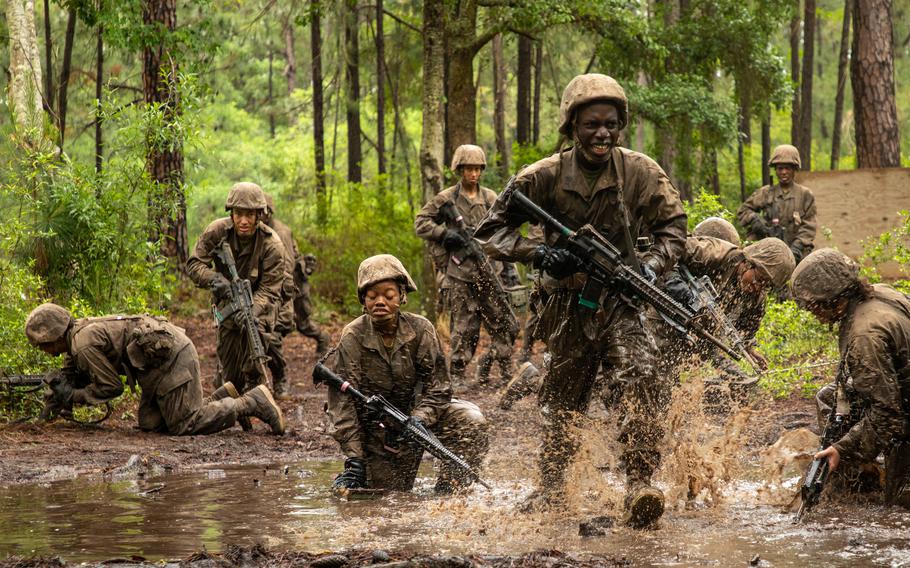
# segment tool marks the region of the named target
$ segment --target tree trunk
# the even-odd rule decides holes
[[[737,155],[738,168],[740,188],[740,193],[741,201],[745,201],[747,197],[745,174],[744,145],[741,135],[738,139],[737,150],[738,154]]]
[[[313,130],[316,184],[317,216],[317,223],[321,228],[326,225],[328,217],[325,172],[324,112],[323,89],[323,81],[321,51],[322,41],[320,25],[320,0],[310,0],[311,20],[310,24],[313,96]]]
[[[791,80],[794,86],[791,108],[791,143],[798,144],[799,138],[800,114],[800,91],[799,87],[800,77],[800,69],[799,50],[801,30],[800,29],[799,0],[796,0],[797,6],[796,14],[790,22],[790,46]]]
[[[284,21],[283,30],[286,65],[284,73],[286,79],[288,96],[292,95],[297,86],[297,65],[295,49],[295,28],[294,30],[297,2],[292,2]]]
[[[104,64],[104,56],[103,25],[99,22],[97,25],[96,58],[96,93],[95,141],[95,165],[96,173],[101,174],[103,169],[104,150],[103,139],[103,121],[102,104],[104,77],[103,78]],[[103,2],[99,2],[99,13],[103,8]]]
[[[719,196],[721,190],[720,185],[718,164],[717,151],[713,148],[708,151],[708,157],[710,172],[709,180],[713,193]]]
[[[268,54],[268,80],[267,103],[266,107],[269,121],[270,137],[275,139],[276,119],[274,111],[274,83],[273,79],[274,71],[274,50],[270,39],[267,44]],[[266,28],[267,35],[270,35],[270,29]]]
[[[477,31],[477,0],[462,0],[452,3],[456,8],[447,14],[445,33],[446,59],[445,85],[446,93],[446,148],[445,155],[450,156],[460,144],[476,144],[476,94],[473,70],[473,60],[479,50],[487,42],[478,40]]]
[[[502,34],[497,34],[492,41],[493,76],[494,96],[494,131],[497,156],[497,164],[502,178],[507,178],[509,169],[509,149],[506,142],[505,127],[505,114],[506,94],[505,69]]]
[[[834,117],[832,132],[831,170],[838,170],[843,123],[843,113],[846,77],[849,60],[849,46],[851,11],[852,0],[845,0],[839,57]]]
[[[377,104],[377,170],[379,175],[386,174],[385,143],[385,49],[383,17],[384,19],[383,0],[376,0],[376,26],[375,30],[376,64]]]
[[[853,13],[854,29],[851,69],[851,82],[853,91],[857,162],[859,168],[900,167],[900,141],[895,99],[891,9],[891,0],[855,0]]]
[[[71,72],[72,56],[77,16],[75,9],[71,8],[68,12],[63,58],[58,90],[58,118],[59,144],[62,149],[65,136],[66,120],[68,97],[68,85]]]
[[[45,110],[48,114],[52,123],[57,122],[54,118],[54,95],[52,53],[52,33],[50,9],[50,0],[44,0],[44,18],[45,52],[45,70],[44,77],[45,81],[44,98],[44,104]]]
[[[802,164],[800,168],[807,171],[811,170],[812,130],[812,105],[813,91],[815,31],[816,15],[816,0],[805,0],[803,52],[801,90],[800,98],[799,135],[797,146],[799,150]]]
[[[531,62],[532,42],[530,38],[524,35],[518,35],[518,44],[517,83],[516,116],[516,141],[520,144],[528,144],[531,139],[531,111],[530,107],[531,95]]]
[[[751,94],[747,88],[741,88],[739,93],[740,109],[740,119],[739,130],[743,138],[744,144],[750,145],[752,140],[751,127],[751,103]]]
[[[346,0],[345,25],[345,42],[347,91],[346,112],[348,155],[348,183],[362,183],[362,159],[360,107],[358,19],[358,9],[357,0]]]
[[[762,152],[761,159],[762,185],[770,185],[771,181],[770,176],[770,168],[767,163],[770,159],[771,147],[771,124],[770,107],[765,109],[763,118],[761,124],[761,132]]]
[[[17,129],[27,144],[37,146],[44,143],[43,130],[43,114],[41,96],[42,81],[40,56],[37,41],[34,0],[6,0],[6,15],[10,46],[9,81],[9,93],[11,109],[14,113]]]
[[[533,107],[532,122],[532,143],[536,145],[539,143],[540,123],[541,82],[542,64],[542,40],[538,40],[535,45],[534,83]]]
[[[423,95],[422,108],[423,112],[420,163],[422,191],[422,203],[428,202],[443,188],[443,159],[445,147],[444,121],[445,117],[443,102],[445,95],[444,87],[445,59],[445,5],[441,2],[428,1],[423,3]],[[422,282],[425,290],[429,291],[424,307],[430,317],[435,319],[435,274],[432,257],[425,248]]]
[[[183,188],[184,179],[182,145],[180,140],[170,140],[170,145],[161,147],[151,146],[147,148],[147,168],[154,186],[153,192],[149,197],[149,214],[152,225],[151,240],[158,242],[163,255],[176,260],[179,268],[185,266],[188,253],[186,225],[186,203]],[[175,56],[166,49],[170,42],[163,40],[158,43],[146,45],[143,54],[143,87],[146,104],[162,107],[165,124],[175,123],[179,114],[178,70]],[[143,9],[143,21],[146,26],[173,32],[176,27],[176,0],[146,0]]]

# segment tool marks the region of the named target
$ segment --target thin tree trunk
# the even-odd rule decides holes
[[[383,0],[376,0],[376,26],[375,30],[376,64],[377,104],[377,170],[379,175],[386,174],[385,138],[385,48],[383,18],[384,20]]]
[[[531,95],[531,62],[532,42],[530,38],[524,35],[518,35],[518,44],[517,83],[516,116],[516,141],[520,144],[527,144],[531,139],[531,111],[530,107]]]
[[[855,0],[853,13],[854,29],[851,68],[851,78],[856,139],[857,168],[900,167],[900,140],[895,99],[894,58],[892,37],[891,0]]]
[[[40,146],[46,143],[43,133],[43,112],[41,98],[42,80],[40,58],[35,21],[35,9],[34,0],[6,0],[6,15],[10,46],[9,77],[9,89],[10,105],[15,117],[17,129],[29,145]]]
[[[322,60],[321,50],[322,42],[320,23],[320,0],[310,0],[311,19],[310,24],[312,68],[313,102],[313,128],[316,186],[317,212],[317,224],[323,228],[327,222],[327,209],[325,167],[324,114]]]
[[[799,135],[797,146],[799,150],[802,164],[801,169],[811,171],[812,130],[812,109],[814,65],[814,58],[816,11],[816,0],[805,0],[803,51],[801,90],[800,98]]]
[[[790,23],[790,46],[791,80],[794,86],[791,108],[791,142],[798,145],[799,137],[800,115],[800,91],[799,87],[800,77],[800,69],[799,50],[801,30],[801,22],[799,12],[799,0],[796,0],[797,6],[797,11]]]
[[[740,91],[739,102],[740,100],[740,119],[739,130],[743,138],[744,144],[750,145],[752,140],[751,127],[751,96],[747,88],[742,88]]]
[[[505,132],[505,102],[506,92],[505,69],[502,34],[497,34],[492,41],[493,76],[494,92],[494,132],[497,155],[498,167],[503,178],[508,177],[509,165],[509,155]]]
[[[738,152],[737,157],[740,188],[740,193],[741,201],[745,201],[747,197],[746,188],[745,170],[744,149],[742,137],[738,137],[737,152]]]
[[[65,136],[66,121],[68,97],[68,85],[71,72],[72,56],[77,16],[75,9],[71,8],[68,13],[62,65],[58,89],[58,118],[59,144],[62,149]]]
[[[709,180],[714,194],[719,196],[721,190],[720,185],[718,164],[717,151],[713,148],[708,151],[708,157],[710,172],[710,176]]]
[[[532,141],[536,146],[539,142],[540,126],[541,81],[542,65],[542,41],[538,40],[535,44],[534,84],[534,90],[532,124]]]
[[[104,77],[103,75],[104,67],[104,56],[103,25],[99,22],[97,26],[96,57],[96,90],[95,145],[95,165],[96,173],[101,174],[103,169],[104,150],[103,137],[103,119],[102,104]],[[103,2],[99,2],[99,13],[103,8]]]
[[[838,68],[834,118],[832,132],[831,169],[834,170],[838,169],[843,125],[843,112],[847,71],[849,60],[849,49],[851,10],[852,0],[845,0]]]
[[[45,86],[44,107],[52,122],[56,122],[53,117],[54,109],[54,95],[52,53],[52,33],[50,9],[50,0],[44,0],[44,18],[45,52],[45,74],[44,72]]]
[[[348,156],[348,183],[362,183],[362,156],[360,110],[359,60],[358,21],[358,9],[357,0],[346,0],[345,29],[346,75],[347,92],[346,109]]]
[[[267,44],[268,54],[268,80],[267,105],[267,110],[269,122],[270,138],[275,138],[276,123],[276,119],[274,111],[274,83],[273,79],[274,71],[274,50],[270,39]],[[269,31],[267,27],[267,35]]]
[[[297,67],[295,33],[295,19],[297,12],[297,1],[295,0],[290,6],[287,14],[283,23],[284,51],[286,63],[284,71],[287,87],[287,94],[289,98],[297,87]],[[296,125],[297,121],[297,112],[293,109],[293,105],[289,105],[288,116],[288,121],[291,126]]]
[[[761,124],[761,132],[762,152],[761,159],[762,185],[770,185],[770,168],[767,163],[770,159],[771,147],[771,124],[770,107],[765,109],[763,118]]]

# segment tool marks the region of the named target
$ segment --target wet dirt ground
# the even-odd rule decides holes
[[[598,401],[591,410],[594,419],[579,425],[585,434],[577,463],[571,469],[570,508],[560,513],[521,515],[516,508],[533,488],[540,421],[534,400],[522,400],[508,413],[497,408],[501,384],[456,386],[456,395],[479,404],[495,428],[484,475],[494,490],[474,489],[467,495],[444,499],[432,494],[432,465],[426,460],[414,494],[386,496],[374,501],[340,501],[329,496],[330,479],[342,468],[337,446],[324,432],[322,408],[325,387],[314,389],[309,374],[316,359],[313,342],[295,333],[284,342],[292,379],[291,396],[280,401],[289,422],[289,434],[275,438],[259,423],[251,434],[236,428],[211,436],[172,437],[138,432],[131,409],[119,406],[112,419],[92,428],[64,422],[10,425],[0,429],[0,559],[0,565],[32,565],[18,557],[91,563],[119,557],[127,565],[172,560],[193,566],[287,565],[312,566],[516,566],[729,565],[799,566],[818,561],[831,565],[910,565],[906,533],[910,516],[870,504],[859,513],[830,504],[807,525],[795,527],[785,510],[799,473],[798,448],[768,448],[785,432],[806,433],[791,445],[816,444],[810,432],[798,430],[812,422],[811,401],[796,398],[784,401],[757,400],[744,412],[703,416],[698,388],[680,390],[671,408],[667,455],[657,481],[668,497],[668,511],[655,531],[637,531],[611,526],[597,527],[593,537],[579,536],[579,525],[596,516],[616,516],[622,496],[612,446],[613,432],[595,420],[607,414]],[[214,375],[214,331],[205,317],[175,318],[198,346],[207,390]],[[341,325],[326,326],[337,340]]]

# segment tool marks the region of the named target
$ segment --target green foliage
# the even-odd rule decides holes
[[[896,262],[902,273],[910,275],[910,211],[903,209],[900,213],[901,220],[895,228],[880,235],[876,238],[871,238],[863,243],[864,252],[861,259],[863,266],[863,274],[873,282],[877,282],[881,279],[876,269],[877,265],[887,262]]]
[[[720,197],[701,188],[697,192],[692,202],[683,202],[683,206],[686,212],[688,220],[688,230],[691,232],[700,222],[709,217],[720,217],[732,223],[736,222],[734,215],[720,202]]]

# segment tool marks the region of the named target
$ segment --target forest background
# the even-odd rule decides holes
[[[574,75],[590,71],[612,75],[626,87],[633,118],[622,144],[656,157],[687,201],[691,224],[712,213],[731,217],[743,198],[771,179],[765,164],[772,145],[792,142],[800,148],[805,170],[901,166],[910,160],[910,0],[587,0],[446,0],[438,2],[371,0],[196,0],[7,0],[0,26],[3,97],[0,106],[0,372],[26,371],[48,364],[25,340],[21,325],[30,308],[49,299],[70,307],[77,316],[116,312],[198,312],[206,299],[180,273],[199,231],[221,215],[228,189],[237,181],[255,181],[275,198],[277,217],[292,226],[302,251],[317,254],[320,269],[312,277],[320,319],[356,314],[355,273],[360,259],[382,252],[396,253],[423,285],[411,309],[432,313],[432,276],[411,223],[423,201],[455,180],[446,164],[458,144],[478,143],[490,159],[481,184],[499,191],[513,172],[558,149],[557,115],[562,89]],[[789,302],[773,305],[759,339],[778,367],[833,352],[829,334]],[[870,243],[870,276],[875,262],[894,258],[910,266],[905,245],[910,226],[907,215],[902,226]],[[783,395],[807,375],[797,372],[767,387]]]

